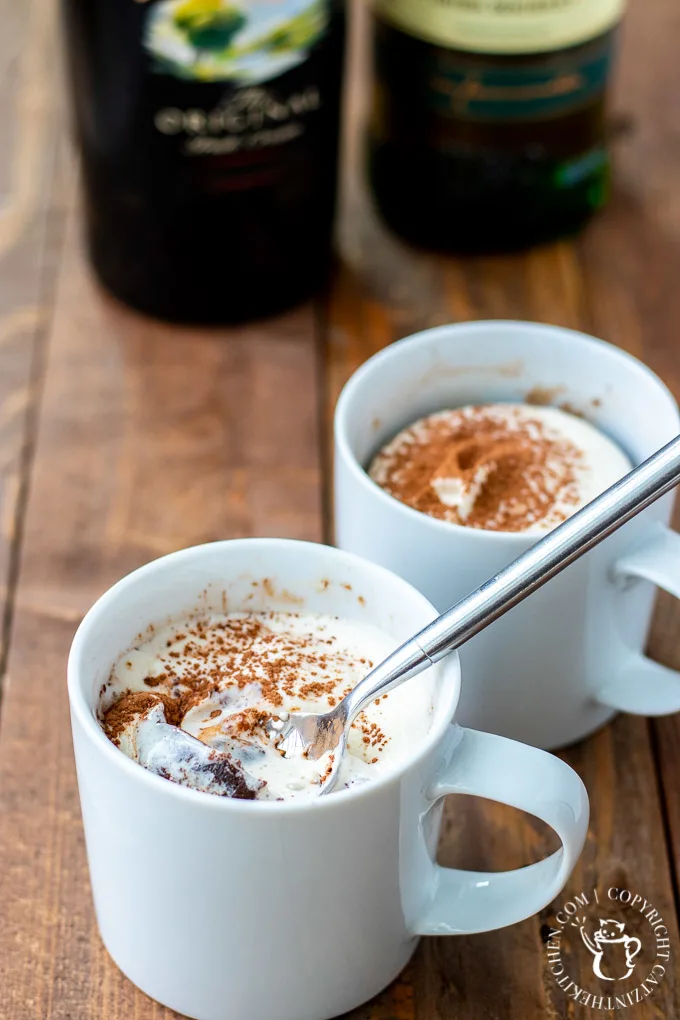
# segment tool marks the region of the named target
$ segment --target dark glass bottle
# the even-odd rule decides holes
[[[606,141],[605,98],[622,0],[447,0],[384,0],[378,3],[374,20],[374,84],[369,136],[369,173],[375,198],[382,216],[395,231],[418,245],[462,252],[512,250],[576,231],[608,198],[610,166]]]
[[[142,311],[175,321],[222,323],[266,315],[296,303],[320,288],[329,269],[335,196],[341,73],[344,43],[343,0],[79,0],[63,0],[77,138],[82,154],[87,238],[91,260],[102,283],[119,298]]]

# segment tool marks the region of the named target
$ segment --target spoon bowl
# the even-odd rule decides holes
[[[301,713],[290,715],[286,721],[279,725],[276,721],[271,726],[278,750],[287,758],[304,755],[313,760],[317,760],[327,753],[336,750],[345,738],[345,730],[347,719],[347,708],[344,698],[332,711],[323,714],[311,713]]]

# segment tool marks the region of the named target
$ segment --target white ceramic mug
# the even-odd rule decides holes
[[[587,794],[578,776],[563,762],[534,748],[451,724],[459,696],[460,672],[456,655],[411,681],[422,685],[424,705],[434,707],[429,734],[402,766],[374,781],[308,803],[229,800],[181,787],[146,771],[121,753],[104,735],[94,714],[98,693],[119,653],[130,647],[149,624],[205,607],[222,610],[225,593],[229,609],[293,609],[367,620],[404,639],[435,616],[432,605],[410,585],[374,564],[325,546],[275,539],[250,539],[196,547],[156,560],[115,584],[89,611],[75,637],[69,661],[69,690],[79,787],[96,912],[103,941],[119,968],[148,995],[185,1015],[204,1020],[319,1020],[343,1013],[375,995],[401,971],[422,935],[478,932],[510,924],[537,912],[561,891],[582,849],[588,818]],[[474,794],[506,803],[540,817],[558,833],[563,847],[549,858],[516,871],[488,874],[445,869],[434,863],[443,796],[452,793]]]
[[[336,540],[340,547],[369,558],[401,575],[426,595],[442,612],[530,547],[537,539],[513,533],[477,530],[434,519],[397,501],[372,482],[365,469],[375,452],[402,428],[432,411],[470,404],[538,398],[578,411],[617,441],[637,465],[680,432],[680,420],[675,400],[660,380],[642,363],[609,344],[566,329],[523,322],[491,321],[442,326],[393,344],[366,362],[351,378],[338,401],[335,422],[336,478]],[[570,744],[600,727],[618,711],[657,716],[680,710],[680,675],[643,656],[656,585],[680,597],[680,536],[667,528],[673,496],[664,497],[460,650],[464,681],[458,716],[462,723],[550,749]]]

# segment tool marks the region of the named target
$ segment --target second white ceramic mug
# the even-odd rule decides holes
[[[442,326],[395,343],[366,362],[350,379],[339,399],[335,421],[336,479],[336,539],[339,547],[373,559],[409,580],[442,612],[537,541],[520,534],[476,530],[433,519],[393,499],[371,480],[365,470],[374,453],[400,429],[432,411],[469,404],[538,399],[571,408],[615,439],[637,465],[680,432],[677,403],[662,382],[643,364],[613,346],[569,330],[532,323],[493,321]],[[680,676],[643,655],[656,585],[680,597],[680,536],[667,528],[673,497],[667,495],[461,649],[464,680],[459,712],[461,722],[549,749],[567,745],[596,730],[618,711],[658,716],[680,710]]]

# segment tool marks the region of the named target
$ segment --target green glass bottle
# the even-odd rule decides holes
[[[606,92],[624,0],[374,0],[373,93],[369,132],[369,176],[379,212],[395,231],[416,244],[459,252],[513,250],[574,232],[608,199],[610,170],[605,117]]]

